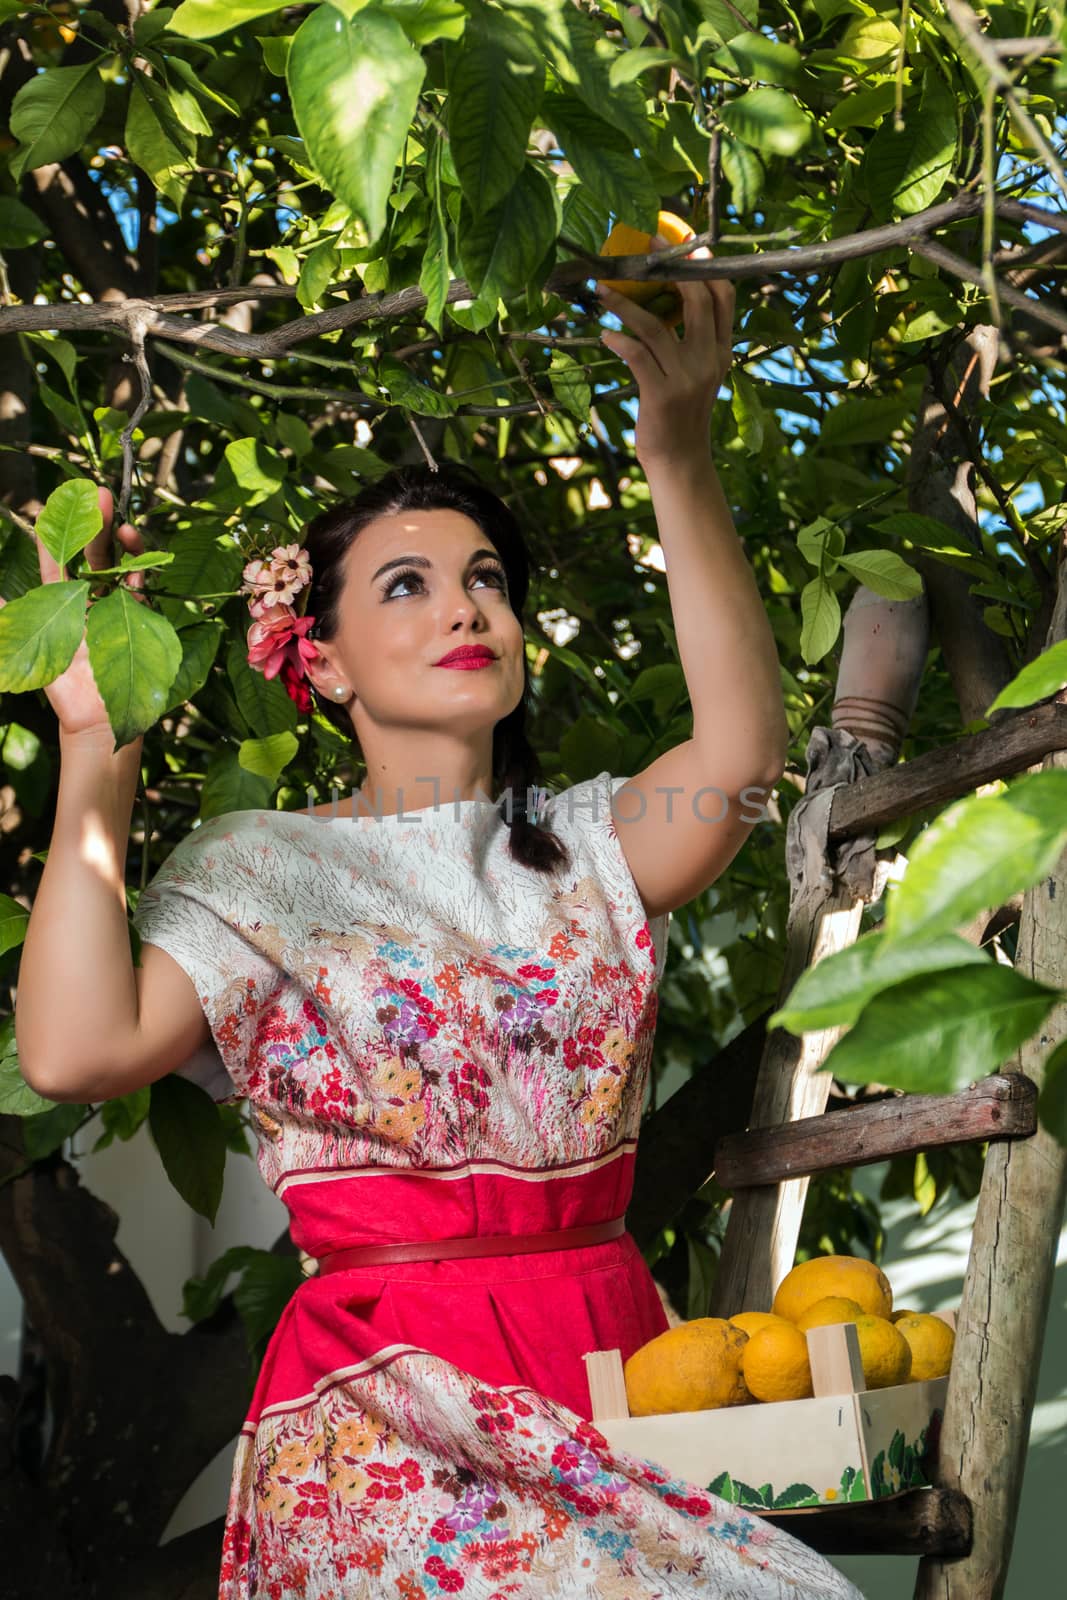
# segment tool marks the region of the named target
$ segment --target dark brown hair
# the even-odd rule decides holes
[[[494,546],[505,569],[509,602],[521,625],[529,583],[529,558],[519,522],[504,501],[481,481],[474,469],[462,463],[444,462],[436,471],[427,464],[402,465],[382,475],[354,496],[319,513],[303,530],[300,541],[308,551],[313,574],[305,611],[317,619],[308,636],[313,640],[335,638],[339,622],[339,603],[345,579],[344,560],[353,541],[374,518],[415,510],[452,509],[470,518]],[[571,864],[565,845],[545,826],[531,823],[523,810],[529,788],[541,784],[540,762],[525,733],[530,689],[529,668],[524,655],[524,691],[518,706],[496,723],[493,732],[493,782],[496,795],[503,794],[499,812],[510,825],[510,855],[524,865],[545,874]],[[354,733],[348,715],[308,683],[323,715],[349,738]]]

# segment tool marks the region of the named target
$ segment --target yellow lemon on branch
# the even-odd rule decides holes
[[[684,304],[680,292],[667,280],[602,279],[604,284],[652,312],[659,319],[672,327],[684,320]],[[652,234],[617,221],[601,248],[600,255],[652,254]],[[659,211],[656,230],[671,246],[696,236],[689,224],[671,212]]]

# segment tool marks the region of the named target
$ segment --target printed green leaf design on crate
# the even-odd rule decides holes
[[[770,1482],[756,1490],[740,1481],[735,1481],[728,1472],[722,1472],[706,1485],[707,1492],[731,1503],[759,1510],[780,1510],[820,1504],[820,1497],[817,1491],[808,1484],[792,1484],[776,1495]]]
[[[894,1434],[888,1450],[879,1452],[872,1465],[872,1498],[879,1498],[898,1493],[908,1488],[928,1486],[929,1480],[924,1465],[927,1448],[928,1425],[913,1442],[906,1441],[902,1431],[898,1429]],[[934,1413],[939,1426],[940,1414]]]
[[[812,1506],[820,1504],[820,1495],[808,1484],[792,1484],[768,1501],[768,1509],[781,1510]]]
[[[852,1503],[865,1500],[868,1496],[862,1471],[856,1467],[848,1466],[843,1470],[839,1493],[840,1497],[843,1501]]]

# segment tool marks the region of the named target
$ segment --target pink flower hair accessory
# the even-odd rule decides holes
[[[306,677],[307,664],[318,656],[316,647],[307,636],[316,621],[312,615],[298,615],[295,606],[296,598],[310,586],[312,571],[308,551],[294,543],[275,547],[268,560],[255,559],[245,565],[240,593],[249,594],[248,608],[253,620],[248,633],[248,664],[269,680],[279,676],[287,692],[301,711],[309,710],[313,701]]]

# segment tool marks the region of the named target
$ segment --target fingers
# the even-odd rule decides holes
[[[143,539],[138,531],[129,523],[120,524],[116,537],[123,547],[126,553],[135,554],[142,554],[145,548]],[[131,589],[142,591],[144,587],[145,575],[143,571],[132,572],[122,581]]]

